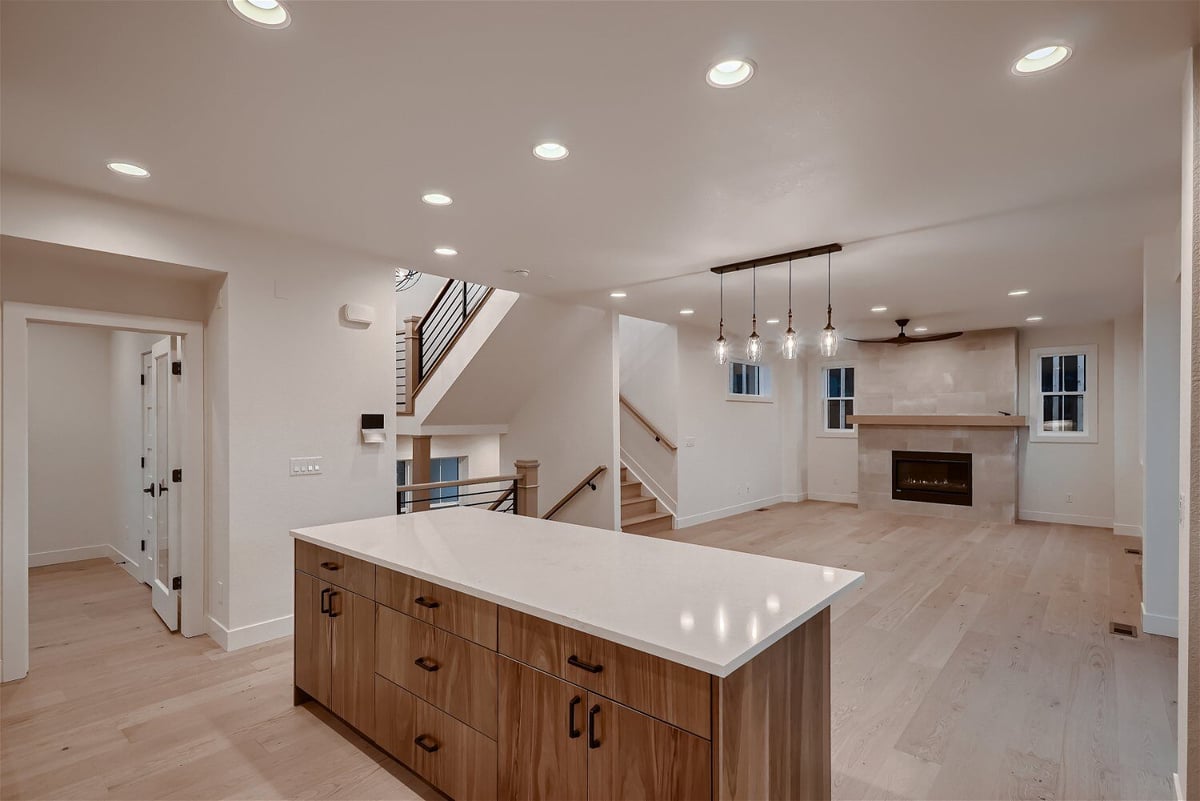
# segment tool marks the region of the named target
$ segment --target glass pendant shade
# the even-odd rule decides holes
[[[823,358],[829,358],[837,354],[840,339],[832,322],[831,287],[831,254],[827,254],[827,324],[820,334],[819,341],[819,352]]]
[[[819,350],[822,357],[828,358],[836,355],[838,348],[840,338],[830,321],[821,333],[819,340]]]
[[[784,359],[793,360],[797,358],[799,350],[799,337],[790,325],[783,338],[782,347],[782,355]]]
[[[763,345],[761,337],[757,334],[756,327],[756,319],[752,321],[752,332],[747,341],[746,350],[746,357],[749,362],[757,363],[761,360],[763,353]]]
[[[722,334],[717,339],[714,344],[714,354],[715,360],[718,365],[724,365],[728,363],[729,359],[729,348],[727,340]]]

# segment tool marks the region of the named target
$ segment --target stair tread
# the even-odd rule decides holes
[[[627,480],[621,482],[621,486],[625,487],[628,486],[641,486],[642,482],[634,480]]]
[[[622,506],[657,500],[652,496],[634,496],[636,497],[622,498],[621,501]]]
[[[630,517],[621,521],[623,527],[656,520],[673,517],[670,512],[660,511]]]

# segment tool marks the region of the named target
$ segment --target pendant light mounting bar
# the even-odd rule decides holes
[[[842,246],[836,242],[824,245],[808,248],[720,266],[711,268],[711,272],[719,274],[730,273],[761,266],[768,266],[774,264],[816,256],[830,254],[842,251]]]

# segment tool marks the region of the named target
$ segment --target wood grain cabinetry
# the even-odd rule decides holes
[[[499,758],[499,798],[503,801],[520,801],[543,799],[587,799],[588,777],[588,754],[585,739],[588,691],[528,666],[500,657]]]
[[[497,642],[497,606],[493,603],[385,568],[378,568],[376,576],[377,602],[495,651]]]
[[[593,693],[588,693],[587,736],[588,742],[588,801],[650,801],[656,799],[687,799],[691,801],[711,799],[711,742]]]

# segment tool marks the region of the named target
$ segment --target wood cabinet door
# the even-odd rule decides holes
[[[332,589],[326,584],[303,572],[295,571],[295,595],[294,678],[296,686],[322,705],[329,706],[331,697],[332,673],[330,618],[322,609],[327,608],[327,601]]]
[[[588,747],[588,801],[698,801],[711,799],[711,747],[708,741],[602,697],[588,693],[584,734]]]
[[[587,692],[581,688],[501,656],[499,660],[499,798],[504,801],[575,801],[587,798],[587,742],[585,736]]]
[[[332,680],[330,710],[369,737],[373,736],[374,710],[375,604],[373,600],[335,587],[329,595],[328,605],[332,631]]]

